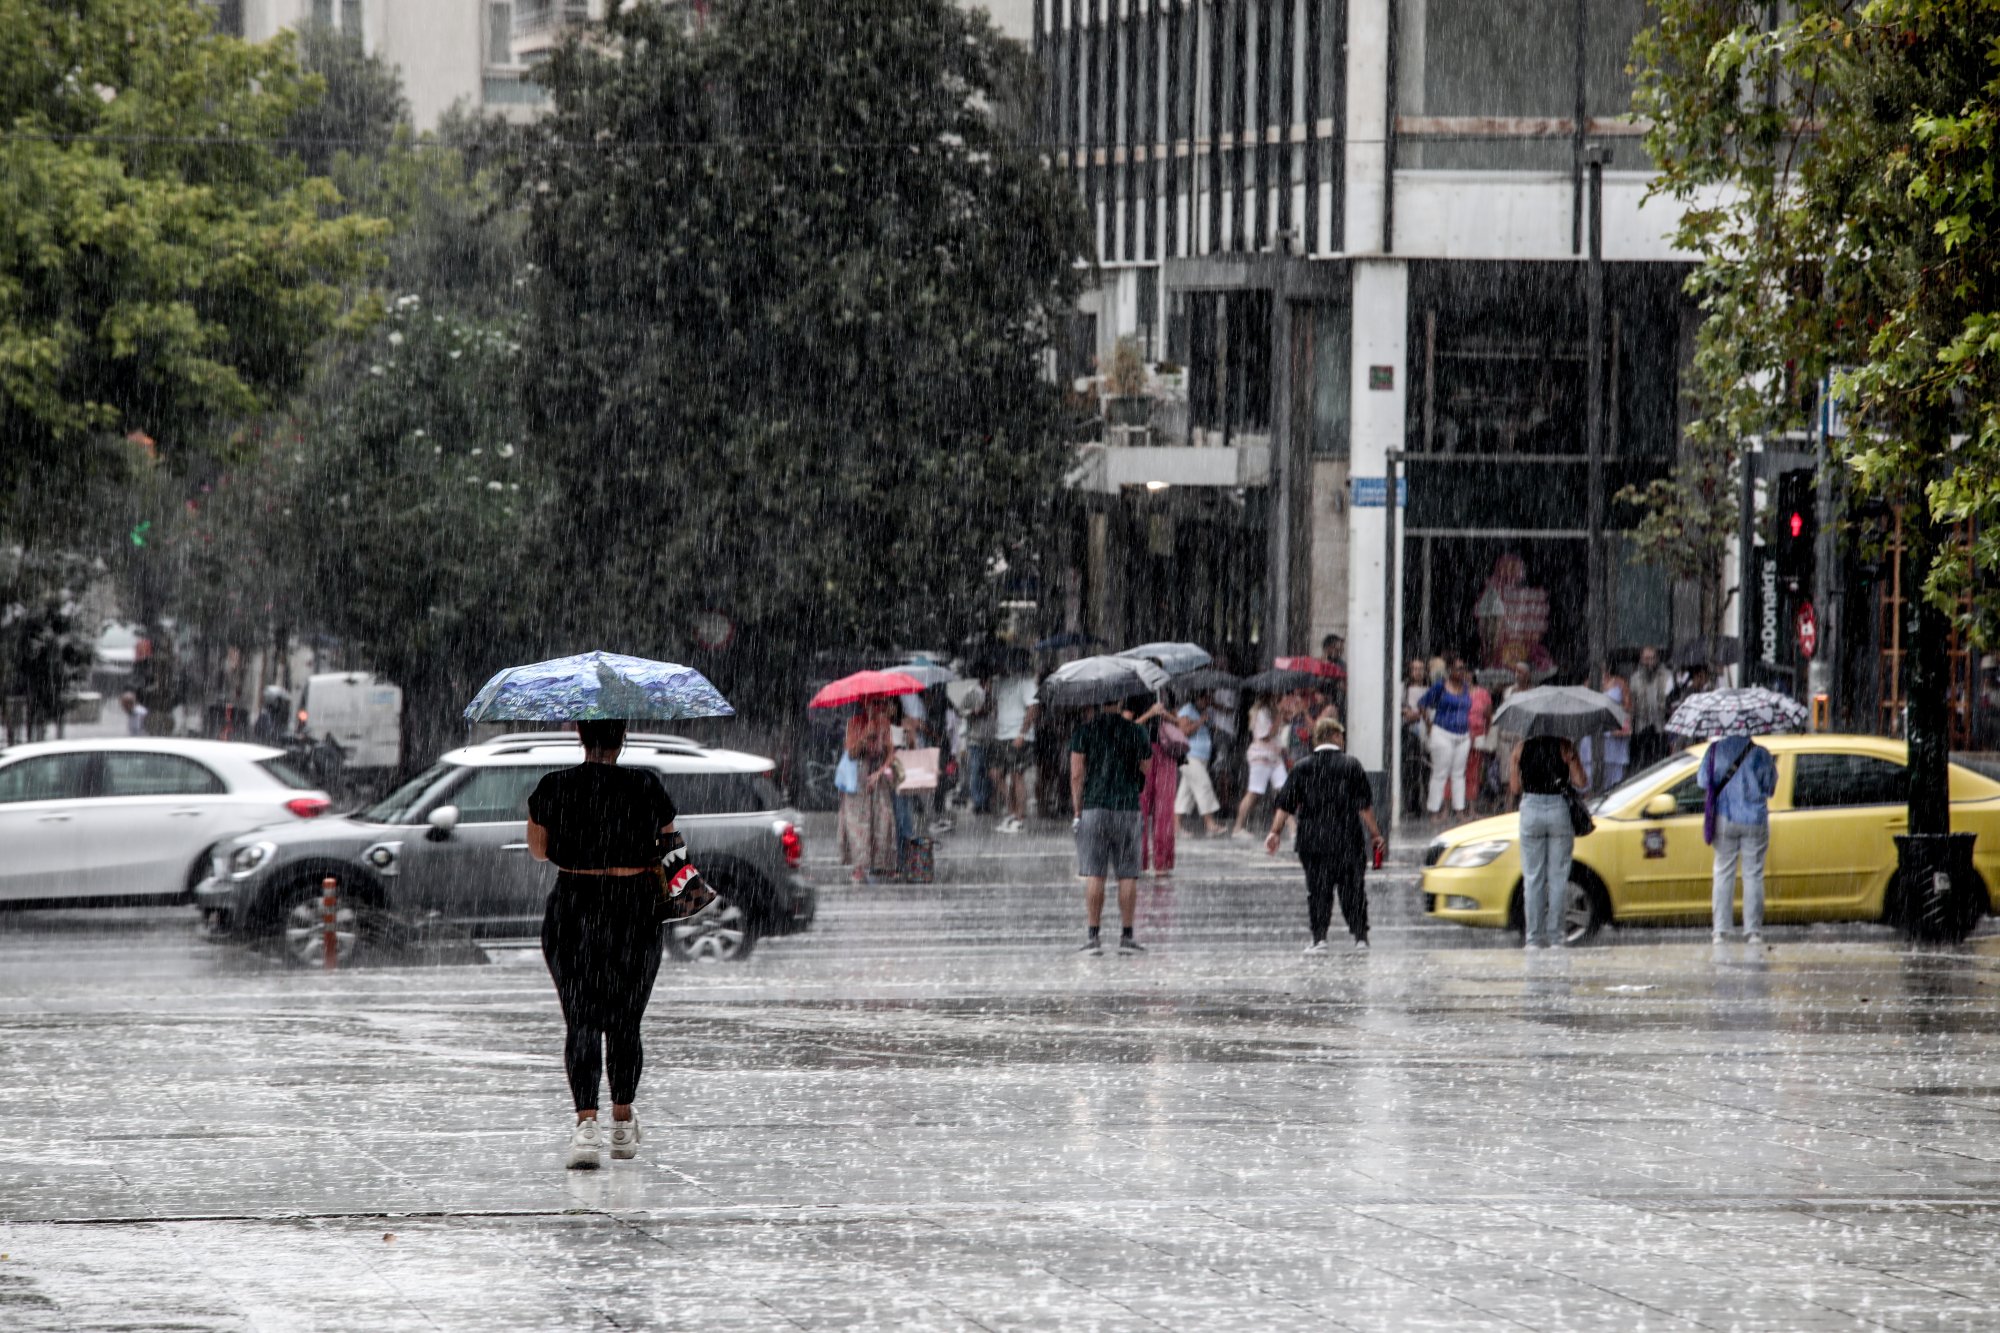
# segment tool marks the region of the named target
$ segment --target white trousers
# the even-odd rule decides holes
[[[1181,816],[1198,811],[1203,817],[1215,814],[1221,807],[1205,762],[1191,757],[1180,766],[1180,784],[1176,795],[1175,814]]]
[[[1430,765],[1427,810],[1434,815],[1442,810],[1446,786],[1449,781],[1453,812],[1463,812],[1466,808],[1466,772],[1470,752],[1471,736],[1465,733],[1455,733],[1434,725],[1430,728],[1426,742]]]

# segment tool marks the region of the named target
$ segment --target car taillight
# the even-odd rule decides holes
[[[802,862],[804,849],[802,837],[795,825],[786,822],[778,835],[788,868],[797,869]]]
[[[303,796],[288,800],[284,804],[286,810],[295,816],[304,819],[314,818],[324,813],[330,806],[331,802],[326,798],[314,796]]]

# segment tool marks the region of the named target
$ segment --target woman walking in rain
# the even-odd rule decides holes
[[[840,794],[839,846],[842,863],[852,865],[854,882],[865,883],[871,873],[893,873],[900,865],[896,794],[899,781],[890,718],[895,700],[878,698],[867,700],[846,726],[845,753],[859,769],[858,790]]]
[[[1531,948],[1559,947],[1565,942],[1564,917],[1575,836],[1566,793],[1570,785],[1583,790],[1586,780],[1577,749],[1569,739],[1546,735],[1531,737],[1514,746],[1508,791],[1518,801],[1520,848],[1523,872],[1524,947]]]
[[[529,799],[528,848],[534,859],[553,862],[560,871],[545,912],[541,938],[544,957],[556,987],[567,1026],[565,1065],[577,1117],[566,1160],[570,1169],[597,1169],[605,1145],[616,1160],[636,1157],[641,1134],[633,1104],[644,1064],[640,1027],[661,960],[662,858],[671,853],[686,866],[675,824],[676,810],[656,774],[647,769],[618,767],[627,727],[625,721],[578,721],[585,762],[544,776]],[[607,1136],[598,1124],[600,1080],[608,1065],[613,1121]]]

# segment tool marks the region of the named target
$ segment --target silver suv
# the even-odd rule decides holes
[[[484,938],[535,936],[556,870],[527,855],[525,801],[545,774],[580,763],[583,753],[572,732],[513,734],[451,752],[372,807],[345,816],[260,829],[220,844],[194,897],[210,937],[278,936],[290,961],[318,963],[324,947],[320,886],[328,875],[337,881],[336,949],[350,954],[369,920],[414,923],[441,918]],[[787,807],[771,777],[774,761],[747,753],[706,748],[680,737],[636,733],[629,736],[620,763],[655,770],[673,801],[691,858],[726,902],[694,924],[668,927],[666,946],[681,959],[725,961],[747,957],[759,936],[795,933],[810,927],[816,910],[815,889],[799,871],[804,852],[796,812]]]

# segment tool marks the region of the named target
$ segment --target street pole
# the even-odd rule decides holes
[[[1604,164],[1612,157],[1608,146],[1591,143],[1583,153],[1588,170],[1588,253],[1586,273],[1587,326],[1586,333],[1586,447],[1588,459],[1587,600],[1588,679],[1593,689],[1603,688],[1602,674],[1608,646],[1605,552],[1604,368],[1605,278],[1602,248],[1602,189]],[[1603,748],[1601,737],[1592,745],[1592,787],[1602,786]]]
[[[1386,807],[1389,812],[1391,829],[1399,826],[1402,817],[1400,772],[1403,733],[1400,701],[1403,691],[1400,656],[1401,644],[1397,630],[1400,618],[1397,577],[1397,500],[1402,449],[1385,450],[1384,585],[1383,677],[1384,681],[1382,749],[1385,767]]]

